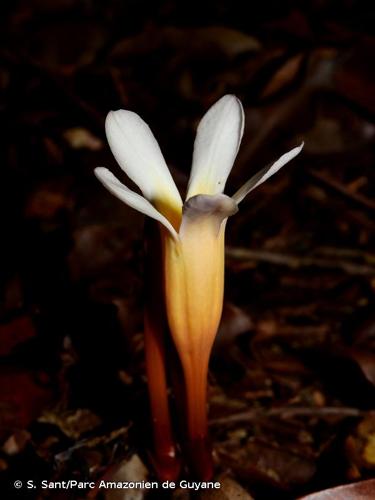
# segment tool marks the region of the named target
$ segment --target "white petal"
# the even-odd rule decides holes
[[[281,156],[277,161],[270,166],[265,167],[256,174],[239,189],[232,197],[237,204],[241,202],[249,192],[253,190],[273,175],[287,163],[299,154],[305,144],[303,143],[299,146],[294,148],[290,151]]]
[[[99,167],[95,169],[95,175],[104,186],[114,195],[129,206],[146,215],[149,216],[163,224],[170,232],[174,238],[179,238],[175,230],[168,220],[159,212],[155,208],[151,203],[140,195],[130,190],[123,184],[107,169],[103,167]]]
[[[182,207],[182,200],[161,152],[159,145],[147,124],[134,112],[123,110],[109,112],[106,121],[106,134],[112,152],[120,166],[125,172],[138,186],[146,198],[151,201],[158,199],[164,199],[174,206]]]
[[[243,134],[244,124],[244,115],[241,103],[234,95],[226,95],[214,104],[203,117],[198,127],[194,147],[193,160],[187,195],[187,199],[198,194],[208,194],[212,195],[222,193],[236,157]]]

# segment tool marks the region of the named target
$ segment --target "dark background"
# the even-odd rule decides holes
[[[14,479],[49,479],[118,477],[138,479],[152,472],[142,338],[143,218],[108,194],[93,176],[95,166],[104,165],[120,175],[104,136],[104,118],[110,109],[126,108],[136,111],[150,124],[182,193],[187,181],[196,126],[207,108],[227,92],[239,96],[246,111],[246,127],[242,147],[225,191],[230,194],[260,168],[304,140],[306,145],[300,156],[250,196],[228,224],[226,302],[210,376],[210,415],[217,472],[227,497],[289,499],[321,489],[372,477],[375,465],[375,363],[374,138],[374,11],[362,1],[269,1],[251,2],[205,1],[173,2],[64,0],[1,2],[0,107],[2,130],[0,137],[1,296],[0,315],[0,469],[4,488],[9,489]],[[78,492],[33,492],[27,497],[80,498]]]

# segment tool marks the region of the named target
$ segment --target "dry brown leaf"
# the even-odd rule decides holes
[[[111,57],[116,60],[126,58],[137,53],[142,54],[155,51],[156,47],[167,46],[186,50],[185,57],[192,53],[207,53],[218,52],[230,58],[246,52],[258,51],[261,47],[260,42],[255,38],[240,31],[223,26],[210,26],[202,28],[191,28],[161,27],[151,26],[146,30],[135,37],[122,39],[114,48],[111,53]]]
[[[91,132],[87,129],[80,127],[75,127],[66,130],[63,134],[63,136],[65,139],[73,149],[88,149],[92,151],[98,151],[104,147],[103,141],[102,141]]]
[[[131,458],[122,462],[111,476],[110,478],[105,478],[109,481],[122,482],[137,482],[146,481],[148,476],[148,471],[138,455],[134,454]],[[113,489],[115,490],[107,489],[105,495],[105,500],[142,500],[145,496],[145,490],[139,489],[130,489]]]
[[[252,329],[253,325],[251,318],[244,310],[235,305],[225,301],[223,312],[219,329],[215,342],[215,348],[222,348],[233,342],[236,337]]]
[[[363,374],[369,382],[375,386],[375,353],[370,351],[353,347],[344,351],[348,356],[357,363],[361,370]]]
[[[3,445],[3,450],[7,455],[11,456],[16,455],[24,450],[24,449],[31,438],[31,434],[25,430],[18,430],[8,438]]]
[[[313,460],[288,450],[284,448],[271,445],[260,440],[252,439],[245,445],[239,448],[238,444],[224,448],[218,449],[224,464],[229,465],[233,471],[234,474],[247,480],[275,486],[284,489],[288,489],[301,484],[306,484],[315,474],[316,468]]]
[[[292,83],[298,72],[301,66],[303,58],[303,54],[297,54],[286,61],[275,73],[262,92],[261,97],[268,97],[284,88],[286,86]]]
[[[48,411],[44,412],[42,416],[38,420],[41,422],[55,425],[67,436],[73,439],[79,439],[81,435],[94,429],[100,425],[101,421],[99,417],[87,409],[76,409],[78,410],[65,412],[55,411],[56,412]]]
[[[351,464],[358,472],[359,477],[360,477],[362,469],[368,469],[375,470],[375,418],[373,415],[369,415],[360,422],[354,432],[346,438],[345,446],[346,454]]]
[[[0,325],[0,356],[6,356],[10,354],[12,350],[20,344],[35,336],[35,328],[31,318],[27,316],[21,316],[6,324]]]
[[[298,500],[373,500],[375,497],[375,479],[369,480],[328,489],[302,497]]]
[[[27,37],[27,45],[25,49],[30,55],[31,59],[41,65],[51,70],[69,74],[72,71],[79,67],[90,64],[94,59],[98,50],[102,47],[106,40],[107,34],[101,25],[85,20],[74,22],[70,21],[58,20],[58,21],[47,23],[34,33],[32,37]]]
[[[217,478],[217,481],[220,482],[220,489],[217,490],[215,489],[203,491],[200,496],[201,500],[253,500],[253,497],[237,482],[233,479],[228,477],[223,476]]]

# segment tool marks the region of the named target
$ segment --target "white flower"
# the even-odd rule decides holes
[[[144,196],[130,190],[107,169],[102,167],[95,168],[95,173],[100,181],[116,196],[128,205],[160,222],[177,238],[183,202],[163,157],[158,144],[148,125],[136,114],[130,111],[120,110],[108,113],[106,121],[106,133],[111,150],[120,166],[128,176],[138,185]],[[188,200],[196,195],[215,195],[223,193],[227,179],[232,168],[240,145],[244,128],[244,115],[241,103],[234,95],[226,95],[214,104],[205,115],[198,126],[194,147],[193,161],[186,199]],[[303,144],[285,154],[273,164],[259,172],[240,188],[232,198],[238,204],[251,191],[262,183],[297,155],[302,150]]]
[[[276,162],[260,171],[247,182],[231,198],[222,193],[238,152],[244,129],[244,115],[241,103],[234,95],[226,95],[210,108],[199,124],[195,141],[192,167],[185,204],[183,202],[162,155],[159,146],[147,124],[135,113],[122,110],[109,113],[106,122],[106,133],[111,150],[120,166],[141,190],[143,196],[129,189],[105,168],[96,168],[95,174],[108,190],[128,205],[158,221],[160,224],[164,253],[165,300],[169,325],[185,374],[190,436],[203,436],[202,422],[205,418],[205,397],[208,360],[222,312],[224,273],[224,231],[227,218],[238,210],[238,205],[246,195],[275,173],[301,151],[303,144],[280,157]]]

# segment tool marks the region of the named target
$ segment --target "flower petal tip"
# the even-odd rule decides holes
[[[217,101],[206,113],[199,124],[194,145],[193,162],[188,188],[187,199],[199,194],[214,195],[223,192],[229,174],[232,168],[239,149],[244,129],[244,114],[241,102],[237,97],[231,94],[227,94]]]
[[[176,240],[178,240],[178,234],[167,218],[162,214],[146,199],[137,193],[128,188],[110,171],[104,167],[96,167],[94,172],[99,181],[116,197],[127,205],[161,223],[168,231],[171,236]]]
[[[304,146],[304,141],[298,146],[284,154],[275,162],[269,166],[267,166],[261,170],[247,181],[233,196],[233,198],[237,204],[241,202],[249,193],[260,185],[277,172],[286,164],[297,156],[301,151]]]
[[[139,115],[131,111],[120,109],[116,111],[110,111],[106,118],[105,127],[107,139],[112,152],[119,165],[127,175],[140,189],[145,197],[153,203],[156,199],[166,198],[172,206],[182,207],[182,200],[156,140],[150,128]]]
[[[97,178],[99,178],[103,175],[105,175],[105,172],[108,172],[108,169],[104,167],[96,167],[94,170],[94,174],[95,174]]]

